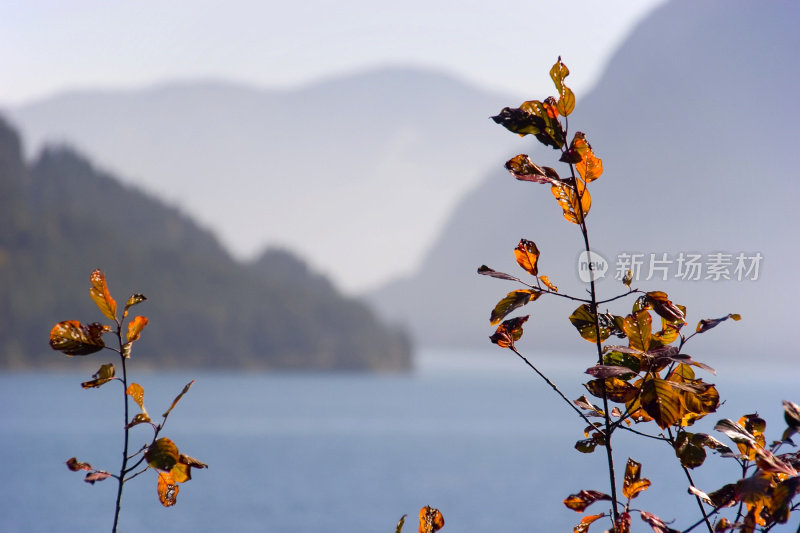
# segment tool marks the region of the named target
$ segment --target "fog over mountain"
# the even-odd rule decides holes
[[[642,277],[633,285],[645,290],[667,290],[674,301],[688,306],[689,322],[740,312],[744,321],[728,324],[693,341],[688,350],[706,350],[722,357],[786,362],[797,357],[794,339],[798,251],[794,217],[800,197],[800,151],[796,149],[800,102],[800,70],[796,53],[800,46],[800,5],[792,3],[755,3],[741,0],[705,2],[673,1],[655,11],[624,41],[591,95],[577,94],[578,104],[569,121],[571,131],[585,131],[606,172],[590,186],[593,203],[587,220],[594,249],[610,261],[610,268],[598,288],[605,298],[625,290],[614,278],[619,253],[645,253]],[[421,345],[488,347],[490,309],[517,285],[476,275],[476,268],[483,264],[518,275],[526,275],[515,263],[512,251],[521,237],[536,241],[542,253],[538,268],[563,290],[579,296],[586,286],[578,279],[577,260],[583,244],[577,227],[565,221],[547,186],[515,181],[502,167],[505,160],[498,152],[493,171],[461,202],[417,273],[373,293],[371,299],[389,318],[410,325]],[[567,319],[577,304],[545,296],[516,314],[532,314],[524,337],[529,350],[546,349],[549,353],[586,348]],[[732,262],[726,270],[735,279],[736,255],[763,256],[756,281],[752,272],[741,281],[704,279],[716,253]],[[497,125],[496,136],[516,141],[515,153],[527,153],[538,163],[563,169],[554,152],[530,138],[518,139]],[[676,279],[680,252],[701,254],[704,267],[699,281]],[[650,253],[660,260],[666,254],[669,282],[660,281],[661,270],[648,282]],[[608,306],[617,313],[630,312],[629,303]],[[529,94],[526,99],[544,99],[552,90]],[[499,105],[517,107],[522,101],[509,100]]]
[[[128,91],[86,91],[64,94],[7,111],[22,132],[33,154],[47,141],[65,141],[92,157],[97,164],[177,206],[210,229],[239,257],[252,257],[266,245],[282,245],[297,252],[346,290],[358,291],[415,269],[459,198],[479,180],[510,140],[496,135],[485,119],[509,97],[483,92],[440,73],[411,68],[387,68],[329,80],[292,91],[273,91],[218,82],[181,83]]]

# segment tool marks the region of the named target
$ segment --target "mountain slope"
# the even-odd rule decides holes
[[[409,347],[403,335],[382,325],[365,304],[341,296],[329,282],[308,271],[303,263],[284,254],[267,253],[252,265],[235,262],[211,235],[181,213],[101,172],[75,151],[65,147],[46,148],[29,167],[23,163],[20,142],[15,132],[0,120],[0,188],[14,209],[0,236],[0,367],[31,367],[47,365],[61,357],[47,348],[47,335],[52,324],[69,318],[89,322],[102,318],[87,294],[89,272],[98,267],[105,271],[113,295],[123,301],[134,292],[142,292],[150,299],[136,309],[150,318],[150,323],[137,348],[138,359],[158,367],[192,366],[319,370],[403,370],[410,367]],[[286,261],[293,261],[291,273],[286,271]]]
[[[266,244],[290,247],[333,278],[337,285],[352,292],[414,268],[445,218],[447,211],[481,176],[509,140],[490,135],[484,120],[502,103],[503,97],[479,91],[445,75],[425,70],[386,68],[324,81],[293,91],[269,91],[215,82],[172,84],[132,91],[68,93],[7,111],[34,148],[46,141],[68,141],[105,168],[136,180],[137,185],[181,208],[215,232],[238,257],[252,257]]]
[[[800,18],[800,7],[793,4],[753,4],[745,1],[692,3],[681,1],[665,4],[644,21],[619,48],[592,94],[578,97],[578,105],[570,120],[571,131],[585,131],[597,155],[604,159],[605,174],[590,186],[593,203],[588,219],[594,249],[606,257],[611,267],[598,288],[605,297],[624,289],[613,277],[620,252],[670,259],[668,281],[648,278],[647,267],[636,285],[645,290],[666,289],[676,302],[688,305],[690,321],[740,311],[746,320],[718,335],[705,336],[692,344],[745,357],[756,351],[780,359],[790,356],[795,266],[800,259],[791,232],[791,216],[800,198],[797,174],[800,156],[793,145],[800,109],[791,96],[800,92],[800,77],[794,52],[800,45],[800,35],[794,29]],[[583,244],[575,227],[564,221],[547,187],[517,182],[502,169],[503,157],[498,155],[495,170],[458,205],[417,274],[373,292],[371,300],[391,319],[408,325],[422,346],[487,346],[489,311],[514,285],[477,276],[474,269],[481,263],[516,274],[525,274],[515,265],[512,250],[521,237],[536,241],[542,253],[539,269],[563,289],[578,295],[584,288],[577,275],[577,258]],[[559,299],[540,299],[523,310],[533,315],[525,333],[531,346],[553,350],[573,351],[583,345],[566,318],[576,306]],[[707,264],[713,254],[763,256],[758,280],[706,280],[692,281],[676,279],[679,253],[700,253]],[[517,153],[528,153],[538,163],[559,168],[554,152],[526,139],[517,142]],[[529,98],[544,98],[548,94],[531,94]],[[498,126],[496,135],[510,135]]]

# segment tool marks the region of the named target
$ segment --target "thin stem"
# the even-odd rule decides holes
[[[519,357],[547,383],[582,419],[593,427],[595,423],[593,422],[565,396],[555,384],[535,367],[530,361],[512,346],[509,348]]]
[[[121,506],[123,488],[127,471],[129,440],[129,406],[127,390],[128,386],[127,376],[126,359],[122,354],[122,324],[118,322],[116,332],[120,348],[119,352],[121,361],[124,404],[124,442],[120,472],[118,480],[118,488],[115,507],[115,513],[112,533],[116,533],[118,525]]]
[[[708,529],[709,533],[714,533],[712,525],[706,512],[702,501],[699,496],[695,495],[695,499],[704,519]],[[681,463],[681,466],[691,486],[694,488],[695,484],[691,475],[688,468]],[[671,428],[667,428],[669,437],[669,441],[674,450],[675,444],[675,439],[672,433]]]
[[[687,533],[708,520],[704,517],[699,520],[683,531],[683,533]],[[722,508],[715,508],[708,516],[709,518],[718,513],[719,513]]]
[[[631,432],[638,435],[649,438],[662,441],[668,441],[668,439],[662,436],[649,434],[636,430],[631,427],[626,426],[622,425],[617,425],[616,428]]]
[[[618,522],[619,517],[615,470],[612,445],[612,422],[610,417],[608,397],[603,386],[602,394],[605,428],[605,444],[612,501],[612,508],[614,523]],[[591,257],[591,250],[587,226],[582,204],[582,195],[578,187],[578,178],[576,174],[574,164],[569,163],[573,186],[573,191],[577,199],[576,205],[577,209],[576,215],[584,242],[584,248],[588,257]],[[603,356],[597,295],[593,270],[590,270],[590,304],[594,319],[598,364],[603,365]],[[565,135],[568,128],[568,122],[565,116]],[[561,150],[566,153],[566,148]]]

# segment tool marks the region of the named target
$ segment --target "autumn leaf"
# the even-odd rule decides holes
[[[513,318],[505,321],[500,324],[494,334],[490,338],[491,342],[496,344],[502,348],[514,348],[514,342],[520,339],[523,333],[522,325],[528,320],[529,315],[526,316]]]
[[[126,394],[132,397],[139,407],[144,414],[147,414],[143,401],[144,394],[144,390],[142,386],[137,383],[131,383],[127,389]]]
[[[126,303],[123,314],[123,318],[127,317],[128,312],[129,308],[142,302],[148,299],[142,294],[136,293],[130,297]]]
[[[646,353],[650,347],[652,334],[652,318],[648,311],[643,309],[634,314],[628,315],[624,318],[622,326],[625,333],[629,340],[629,346]]]
[[[208,465],[190,456],[180,453],[178,463],[172,468],[171,473],[176,483],[182,483],[191,480],[191,468],[197,468],[201,469],[208,468]]]
[[[570,315],[569,320],[578,331],[582,338],[593,343],[597,343],[597,329],[595,321],[595,315],[588,304],[582,304]],[[601,314],[598,318],[600,329],[600,341],[603,342],[610,336],[619,332],[613,316],[606,314]]]
[[[590,515],[583,517],[580,523],[576,525],[573,529],[573,533],[584,533],[588,532],[590,525],[597,520],[607,515],[604,514],[598,514],[596,515]]]
[[[535,136],[542,144],[560,150],[566,143],[563,129],[557,117],[557,103],[552,99],[547,99],[543,102],[538,100],[525,101],[517,108],[504,107],[498,115],[491,117],[494,121],[509,130],[522,136],[530,134]]]
[[[401,533],[405,522],[406,514],[404,514],[399,520],[396,527],[396,533]]]
[[[680,393],[666,380],[657,378],[651,378],[644,381],[639,399],[642,407],[647,414],[654,419],[660,428],[664,429],[674,424],[681,419],[683,412]]]
[[[611,500],[610,496],[602,492],[591,490],[582,490],[578,493],[569,495],[563,502],[567,507],[577,512],[583,512],[588,506],[597,501],[604,500]]]
[[[589,212],[591,205],[591,197],[588,190],[585,185],[584,181],[580,179],[574,180],[570,179],[559,182],[554,182],[551,186],[551,192],[562,209],[564,218],[570,222],[577,224],[581,224],[586,216]]]
[[[496,271],[493,269],[485,265],[481,265],[477,271],[478,274],[500,279],[512,281],[516,281],[521,282],[518,278],[505,273]]]
[[[736,321],[740,320],[741,316],[738,314],[730,314],[724,317],[716,319],[704,319],[699,321],[696,330],[697,333],[702,333],[711,329],[715,327],[720,324],[720,323],[729,319]]]
[[[554,292],[558,292],[558,287],[551,283],[551,282],[548,277],[549,276],[541,275],[543,276],[539,276],[539,280],[549,289]]]
[[[427,506],[420,509],[419,516],[420,525],[419,528],[419,533],[433,533],[441,529],[444,525],[444,519],[442,514],[438,509]]]
[[[116,321],[116,302],[111,296],[106,283],[105,277],[102,271],[95,269],[90,276],[90,281],[92,285],[90,289],[90,295],[93,300],[104,316],[111,320]]]
[[[83,481],[93,485],[95,482],[102,481],[113,476],[109,472],[101,471],[96,471],[86,474]]]
[[[195,380],[188,383],[173,401],[169,409],[162,415],[165,419],[172,410],[186,393],[187,393],[193,384],[194,384]]]
[[[659,517],[653,514],[649,513],[645,511],[640,511],[640,516],[642,520],[650,525],[655,533],[680,533],[679,531],[668,527]]]
[[[559,176],[555,170],[549,167],[543,167],[536,164],[525,154],[520,154],[507,161],[505,167],[517,180],[537,183],[541,184],[550,183],[560,180]]]
[[[180,457],[177,447],[169,438],[163,437],[158,439],[149,446],[145,454],[145,459],[151,467],[166,472],[171,471],[179,461]]]
[[[127,340],[129,343],[138,340],[143,329],[148,323],[147,317],[141,316],[136,316],[128,325]]]
[[[559,96],[557,104],[557,110],[561,115],[568,116],[574,110],[575,104],[575,96],[572,90],[567,87],[564,83],[564,79],[569,75],[569,70],[559,57],[557,61],[550,70],[550,76],[554,83]]]
[[[638,392],[637,388],[629,383],[620,379],[611,377],[613,378],[591,380],[584,385],[589,392],[596,397],[603,398],[604,392],[607,400],[618,403],[625,403],[629,402],[635,398]]]
[[[685,323],[685,312],[670,301],[666,293],[659,291],[652,291],[645,294],[648,300],[655,312],[669,322],[676,322]]]
[[[496,325],[506,316],[518,308],[525,305],[530,302],[536,300],[543,293],[533,289],[528,289],[524,290],[516,290],[511,292],[495,306],[490,315],[490,325]]]
[[[115,373],[115,369],[113,364],[109,363],[101,366],[99,370],[93,375],[94,380],[83,382],[82,386],[84,389],[100,387],[102,385],[114,379]]]
[[[560,160],[573,163],[577,171],[586,184],[590,183],[600,177],[603,172],[602,160],[594,155],[592,148],[586,139],[584,133],[580,132],[576,132],[568,150]]]
[[[66,463],[69,470],[74,471],[78,471],[85,470],[90,471],[94,468],[88,463],[81,462],[76,459],[76,457],[71,457]]]
[[[596,378],[602,379],[634,374],[631,369],[624,366],[608,365],[600,365],[598,364],[587,369],[585,373]]]
[[[60,322],[53,327],[50,333],[50,338],[49,342],[52,349],[59,351],[69,356],[83,356],[98,352],[104,348],[105,344],[102,338],[102,334],[110,330],[110,328],[99,323],[93,323],[86,325],[81,324],[79,321],[72,320]]]
[[[636,497],[641,492],[647,489],[652,484],[647,478],[641,478],[641,464],[629,458],[626,465],[623,488],[623,495],[630,500]]]
[[[530,274],[537,276],[538,272],[538,268],[537,264],[540,253],[535,243],[525,239],[521,239],[514,251],[514,253],[517,263]]]
[[[179,488],[178,484],[174,480],[170,472],[158,472],[157,491],[159,500],[164,507],[169,507],[175,505]]]

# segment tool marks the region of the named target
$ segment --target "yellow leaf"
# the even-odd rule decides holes
[[[144,390],[142,386],[136,383],[131,383],[127,389],[126,393],[133,398],[144,414],[148,414],[143,404]]]
[[[629,346],[646,353],[650,348],[652,333],[652,318],[648,311],[643,309],[631,315],[628,315],[624,318],[622,326],[625,333],[629,340]]]
[[[111,296],[106,283],[105,277],[102,271],[97,269],[91,273],[90,278],[92,286],[90,289],[90,295],[104,316],[112,320],[116,321],[116,302]]]
[[[549,276],[541,275],[543,276],[539,276],[539,280],[552,291],[554,292],[558,292],[558,287],[551,283],[548,277]]]
[[[99,370],[93,376],[93,380],[82,383],[82,387],[86,389],[98,387],[114,379],[115,373],[115,369],[113,364],[109,363],[101,366]]]
[[[163,437],[158,439],[149,446],[145,454],[145,459],[152,468],[166,472],[171,471],[179,461],[180,457],[177,446],[168,438]]]

